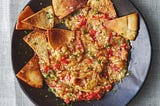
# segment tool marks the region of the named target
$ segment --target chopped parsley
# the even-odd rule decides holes
[[[102,62],[102,60],[98,60],[98,63],[101,64]]]
[[[110,48],[111,46],[111,44],[106,44],[105,46],[106,48]]]
[[[87,33],[86,29],[83,29],[82,32],[82,34],[86,34]]]
[[[74,12],[74,15],[77,15],[81,12],[78,10]]]

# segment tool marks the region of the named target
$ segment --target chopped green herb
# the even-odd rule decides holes
[[[52,89],[50,88],[47,89],[49,90],[47,91],[52,92]]]
[[[91,51],[87,51],[85,52],[89,54],[90,52]]]
[[[95,1],[99,1],[101,0],[97,0]]]
[[[76,58],[79,56],[75,54],[73,56]]]
[[[74,15],[77,15],[81,12],[78,10],[76,11],[75,11]]]
[[[82,34],[86,34],[87,32],[84,28],[82,31]]]
[[[98,60],[98,63],[101,64],[102,62],[102,60]]]
[[[98,10],[96,10],[92,13],[95,15],[99,13]]]
[[[49,14],[49,12],[46,12],[46,14]]]
[[[61,106],[66,106],[65,102],[64,104],[63,102]]]
[[[51,15],[50,15],[46,18],[51,19],[54,17]]]
[[[105,46],[106,48],[110,48],[111,46],[111,44],[106,44]]]

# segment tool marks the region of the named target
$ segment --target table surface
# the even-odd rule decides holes
[[[26,96],[20,88],[16,80],[12,70],[11,59],[11,41],[12,33],[15,21],[16,21],[17,16],[23,8],[24,6],[28,1],[29,0],[0,0],[0,86],[0,106],[34,106],[34,105]],[[159,20],[160,14],[160,1],[158,0],[131,0],[144,16],[148,26],[150,33],[152,45],[152,52],[153,50],[152,56],[152,60],[150,70],[147,78],[144,84],[144,85],[138,94],[128,105],[131,106],[160,106],[160,89],[159,91],[160,85],[160,58],[158,54],[160,54],[160,18]]]

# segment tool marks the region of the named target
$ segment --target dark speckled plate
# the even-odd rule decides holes
[[[123,106],[127,104],[137,93],[140,89],[146,77],[150,65],[151,57],[151,46],[149,34],[145,23],[143,18],[136,8],[134,7],[130,1],[131,0],[113,0],[115,6],[119,16],[121,16],[129,14],[134,12],[138,12],[139,14],[139,31],[137,39],[135,41],[131,42],[132,47],[131,52],[131,56],[129,64],[129,70],[131,71],[131,75],[124,78],[122,82],[116,85],[113,90],[105,95],[102,99],[98,101],[84,102],[76,102],[71,104],[74,106]],[[33,51],[32,50],[22,39],[24,35],[30,31],[18,31],[14,30],[12,40],[12,61],[15,74],[20,70],[33,55]],[[64,104],[63,100],[60,99],[55,97],[55,95],[49,92],[48,93],[48,88],[46,84],[43,85],[45,86],[41,89],[36,89],[29,86],[20,80],[18,78],[18,81],[21,87],[25,93],[36,105],[45,106],[51,106],[62,105]],[[51,0],[32,0],[27,4],[30,5],[32,9],[36,12],[41,9],[49,5],[51,5]]]

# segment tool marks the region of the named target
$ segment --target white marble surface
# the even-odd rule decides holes
[[[0,106],[34,106],[34,105],[25,95],[20,88],[14,76],[11,64],[11,41],[12,33],[15,21],[16,21],[17,16],[20,12],[24,6],[29,0],[0,0]],[[150,71],[148,76],[144,85],[137,96],[127,105],[132,106],[160,106],[160,56],[159,58],[160,50],[160,18],[159,20],[160,14],[160,1],[158,0],[131,0],[136,6],[138,8],[145,18],[149,28],[151,34],[151,38],[153,49],[153,54]]]

